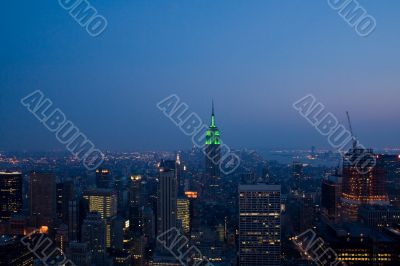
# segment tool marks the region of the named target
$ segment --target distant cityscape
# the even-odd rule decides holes
[[[92,171],[85,169],[78,159],[65,153],[1,152],[0,160],[0,265],[236,265],[240,266],[273,265],[400,265],[400,156],[395,149],[376,151],[360,148],[356,140],[343,158],[333,151],[316,149],[260,151],[245,149],[233,151],[240,159],[240,165],[233,173],[225,175],[219,166],[221,137],[213,107],[209,129],[205,132],[205,150],[197,148],[172,152],[107,152],[102,167]],[[376,162],[367,161],[363,155],[373,156]]]

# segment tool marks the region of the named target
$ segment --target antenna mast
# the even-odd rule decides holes
[[[353,149],[356,148],[357,144],[357,141],[354,135],[351,123],[350,116],[348,111],[346,111],[346,113],[348,121],[350,131],[352,139],[353,139]]]

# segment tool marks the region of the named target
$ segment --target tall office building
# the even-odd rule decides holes
[[[335,176],[331,176],[328,178],[323,180],[321,186],[321,206],[324,213],[331,219],[336,219],[339,215],[339,211],[341,192],[342,181],[342,177]]]
[[[302,192],[300,188],[301,188],[302,181],[304,181],[304,168],[303,163],[299,162],[293,162],[292,167],[292,177],[293,179],[292,184],[293,182],[292,189],[294,191],[301,194],[301,192]]]
[[[45,173],[33,172],[30,174],[29,191],[30,215],[34,224],[37,228],[44,226],[51,228],[53,224],[56,217],[56,184],[55,175],[51,173]]]
[[[173,228],[176,228],[177,212],[177,181],[175,169],[176,165],[176,162],[172,160],[162,160],[159,165],[159,169],[157,194],[157,234],[158,236]],[[166,234],[164,238],[160,240],[165,241],[167,246],[171,244],[172,239],[168,239]]]
[[[384,181],[384,169],[371,158],[376,157],[372,149],[365,149],[360,147],[355,144],[345,155],[343,161],[343,169],[342,202],[343,217],[349,220],[357,220],[358,216],[358,209],[360,205],[366,204],[375,205],[373,204],[383,205],[388,204],[388,199],[385,192]]]
[[[281,247],[281,211],[280,207],[281,201],[281,189],[280,185],[272,185],[259,184],[255,185],[239,185],[239,266],[246,266],[271,265],[280,265]]]
[[[262,174],[260,179],[260,183],[271,184],[272,184],[271,175],[270,177],[269,168],[269,163],[268,161],[264,161],[263,163],[262,170]]]
[[[0,172],[0,222],[9,221],[12,215],[21,211],[23,206],[22,191],[22,172]]]
[[[390,203],[395,206],[400,207],[400,155],[395,155],[381,154],[383,155],[378,155],[377,162],[378,167],[380,167],[384,169],[385,182],[386,186],[386,191],[389,197]]]
[[[117,192],[117,194],[118,200],[117,198],[118,206],[118,213],[119,215],[124,217],[128,217],[129,213],[129,192],[128,185],[130,180],[125,176],[121,175],[117,175],[114,179],[114,188]]]
[[[69,241],[68,234],[68,226],[65,224],[61,224],[57,230],[55,235],[55,239],[56,245],[62,252],[65,252]]]
[[[116,191],[108,189],[96,189],[92,190],[85,191],[84,198],[88,200],[89,208],[89,212],[97,212],[102,216],[100,217],[106,221],[106,246],[107,248],[111,247],[111,232],[112,220],[116,217],[117,213],[117,195]]]
[[[184,182],[185,180],[182,175],[183,170],[184,166],[182,165],[181,158],[179,153],[177,153],[176,158],[176,165],[175,169],[176,173],[178,190],[178,196],[183,196],[184,194]]]
[[[91,254],[92,259],[92,263],[96,265],[106,265],[106,226],[104,221],[101,216],[99,212],[90,212],[86,217],[83,223],[82,228],[82,242],[87,243]]]
[[[87,190],[84,194],[84,198],[88,200],[89,208],[89,212],[96,212],[100,213],[101,217],[104,219],[112,217],[117,214],[117,194],[114,190],[106,189],[95,189],[91,190]]]
[[[214,179],[218,179],[220,176],[220,170],[219,165],[221,157],[221,152],[220,147],[221,143],[220,138],[220,132],[218,128],[215,123],[214,104],[212,104],[211,124],[210,124],[209,128],[206,132],[206,140],[205,153],[206,151],[205,160],[205,164],[206,172],[210,178]]]
[[[68,222],[68,202],[73,199],[74,193],[74,186],[72,181],[64,181],[66,182],[57,183],[56,186],[56,204],[57,218],[66,223]]]
[[[142,189],[142,177],[139,175],[132,175],[131,178],[129,194],[129,212],[130,230],[133,235],[139,235],[143,234],[143,206],[142,202],[143,198]]]
[[[400,178],[400,155],[386,154],[379,154],[377,160],[377,164],[384,169],[385,175],[385,181],[399,180]]]
[[[79,239],[80,225],[79,219],[80,221],[79,213],[80,215],[79,206],[79,200],[77,199],[73,199],[75,200],[70,200],[68,203],[68,237],[70,241],[76,241]]]
[[[100,168],[96,170],[96,184],[97,188],[104,189],[110,189],[114,187],[114,180],[112,176],[111,171],[108,169]]]
[[[190,231],[190,200],[187,198],[178,198],[177,201],[177,220],[180,224],[180,226],[185,234],[189,233]]]

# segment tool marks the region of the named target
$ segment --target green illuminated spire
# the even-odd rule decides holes
[[[214,102],[212,100],[212,112],[211,119],[211,123],[210,127],[214,128],[215,126],[216,128],[215,123],[214,106]]]
[[[214,104],[213,100],[212,103],[212,109],[211,120],[211,124],[209,128],[206,133],[206,145],[212,145],[212,144],[216,145],[220,145],[220,133],[215,123]]]

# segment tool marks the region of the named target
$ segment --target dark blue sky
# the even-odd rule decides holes
[[[221,129],[223,141],[234,147],[328,147],[327,141],[293,110],[291,103],[311,92],[345,123],[345,110],[349,110],[352,116],[354,129],[364,145],[377,147],[398,146],[399,125],[400,43],[400,2],[396,0],[359,1],[377,21],[377,28],[371,36],[362,39],[324,0],[306,1],[302,0],[202,1],[118,0],[114,1],[98,0],[90,1],[108,21],[108,28],[100,37],[94,38],[88,35],[55,0],[49,1],[1,1],[0,8],[1,43],[0,47],[0,149],[32,149],[41,150],[62,148],[55,139],[20,103],[20,98],[39,88],[101,149],[127,150],[146,149],[176,149],[190,147],[190,139],[178,130],[155,106],[158,101],[172,93],[177,94],[208,123],[211,106],[211,98],[215,99],[217,124]]]

